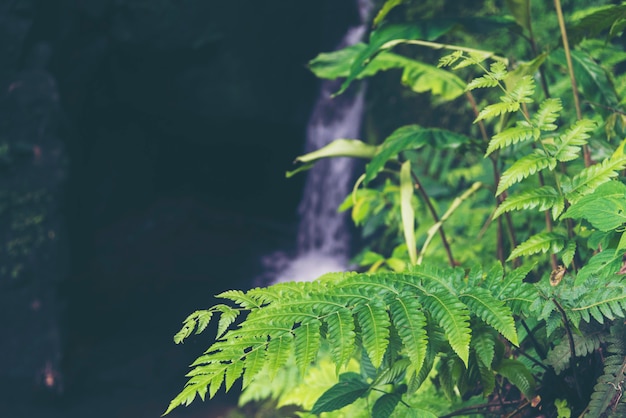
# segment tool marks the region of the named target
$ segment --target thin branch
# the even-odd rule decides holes
[[[572,333],[567,316],[565,311],[558,301],[553,297],[552,300],[557,308],[561,314],[568,339],[571,354],[570,359],[570,367],[572,371],[573,376],[576,390],[578,397],[582,399],[582,393],[578,379],[576,365],[576,361],[575,346]]]
[[[484,409],[488,410],[494,407],[501,407],[500,403],[496,403],[492,402],[493,403],[489,403],[483,404],[470,406],[459,409],[451,413],[444,415],[440,416],[440,418],[449,418],[461,415],[465,415],[470,412],[475,411],[477,412]],[[503,406],[507,406],[518,405],[525,401],[519,400],[511,401],[503,402]]]
[[[412,176],[415,183],[416,187],[421,195],[426,204],[428,209],[436,224],[440,223],[440,219],[426,191],[422,185],[419,179],[412,170],[411,172]],[[453,267],[456,265],[450,246],[442,226],[439,229],[439,234],[441,238],[448,258],[449,264]]]
[[[523,327],[526,331],[528,336],[530,339],[532,344],[540,358],[545,359],[547,355],[544,350],[543,348],[536,339],[533,332],[528,326],[525,320],[521,319],[521,323]]]
[[[572,88],[574,103],[578,120],[582,120],[582,113],[578,93],[578,89],[573,67],[570,48],[563,14],[560,0],[554,0],[555,7],[561,33],[562,41]],[[583,145],[583,150],[585,167],[591,166],[591,159],[589,149],[587,145]]]

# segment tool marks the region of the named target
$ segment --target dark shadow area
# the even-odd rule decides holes
[[[213,295],[230,288],[246,288],[260,272],[260,255],[293,245],[303,178],[284,179],[293,157],[302,152],[306,124],[319,84],[306,68],[307,61],[321,51],[330,50],[356,16],[352,0],[327,0],[315,2],[168,0],[14,0],[0,4],[0,89],[0,216],[2,240],[0,282],[0,331],[8,337],[0,344],[0,411],[10,417],[157,417],[185,382],[186,367],[209,346],[214,333],[213,329],[177,347],[171,339],[188,313],[214,304]],[[216,401],[175,411],[171,417],[216,417],[237,399],[220,395]]]

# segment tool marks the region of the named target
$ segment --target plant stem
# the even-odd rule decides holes
[[[495,407],[501,407],[500,403],[496,403],[492,402],[493,403],[489,403],[483,404],[470,406],[459,409],[451,413],[442,416],[439,418],[449,418],[461,415],[466,415],[468,412],[477,411],[484,409],[489,409]],[[521,400],[512,401],[504,402],[503,401],[502,406],[518,405],[524,401]]]
[[[546,354],[543,348],[538,342],[535,337],[532,330],[530,329],[525,321],[526,320],[521,319],[520,321],[523,327],[526,331],[528,336],[530,339],[532,344],[535,349],[535,350],[542,360],[546,358]]]
[[[563,14],[560,0],[554,0],[555,7],[561,33],[562,41],[572,88],[574,103],[578,120],[582,120],[582,113],[578,93],[578,89],[573,67],[570,48]],[[583,145],[583,151],[585,167],[589,167],[591,165],[591,161],[589,149],[587,145]]]
[[[571,329],[569,325],[569,321],[565,311],[558,301],[553,297],[552,300],[557,308],[561,314],[568,339],[571,354],[570,359],[570,367],[572,371],[573,376],[576,390],[578,397],[582,399],[582,392],[579,383],[577,374],[576,361],[575,346]]]
[[[411,171],[416,187],[421,195],[426,204],[429,211],[434,220],[436,225],[441,224],[440,219],[426,191],[419,180],[415,173]],[[456,265],[452,253],[450,246],[442,226],[441,225],[438,229],[441,238],[448,258],[449,264],[453,267]],[[420,258],[417,264],[420,264],[425,246],[420,254]]]

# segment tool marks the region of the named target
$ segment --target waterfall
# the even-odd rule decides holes
[[[264,264],[274,271],[274,282],[297,280],[311,280],[327,272],[347,270],[349,262],[350,238],[346,214],[337,213],[337,209],[350,190],[353,173],[353,160],[348,158],[334,158],[320,161],[308,172],[302,199],[298,209],[300,217],[297,240],[297,252],[295,258],[286,258],[279,253],[266,258]],[[310,152],[320,148],[332,141],[341,138],[358,138],[364,109],[365,85],[355,86],[340,96],[331,99],[331,95],[339,89],[340,81],[322,81],[320,92],[307,125],[305,152]],[[350,27],[336,48],[339,49],[359,42],[365,34],[372,6],[371,0],[357,0],[360,21],[358,26]]]

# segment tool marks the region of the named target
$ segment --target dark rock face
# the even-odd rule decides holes
[[[172,346],[170,337],[186,314],[211,303],[210,296],[227,288],[247,286],[259,255],[292,240],[302,178],[286,180],[283,176],[294,156],[302,151],[307,120],[319,84],[305,67],[318,52],[333,49],[347,26],[358,20],[353,0],[323,0],[306,3],[280,0],[16,0],[0,2],[0,296],[0,393],[9,394],[8,412],[30,404],[33,394],[64,394],[66,406],[59,416],[156,416],[182,383],[185,366],[206,348],[207,340],[181,349]],[[136,402],[143,397],[151,400],[150,411],[116,405],[120,402]],[[25,416],[58,416],[38,409]],[[110,407],[94,412],[91,400]]]

